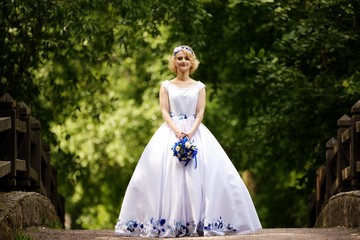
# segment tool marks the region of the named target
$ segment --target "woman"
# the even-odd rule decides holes
[[[118,221],[115,227],[115,233],[123,235],[132,236],[157,237],[206,236],[232,234],[249,234],[262,228],[252,201],[247,189],[234,166],[218,142],[208,129],[201,123],[204,115],[206,101],[205,86],[202,82],[191,79],[189,75],[196,70],[199,63],[193,50],[188,46],[179,46],[174,49],[169,67],[176,75],[175,79],[162,81],[160,91],[160,106],[164,122],[155,133],[142,154],[128,186],[123,202]],[[186,166],[173,156],[172,148],[176,142],[187,137],[191,143],[197,147],[197,155]]]

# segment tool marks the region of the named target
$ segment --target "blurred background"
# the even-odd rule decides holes
[[[116,223],[125,190],[141,153],[155,131],[163,121],[159,110],[158,97],[160,82],[175,76],[166,68],[174,47],[182,44],[191,45],[201,63],[193,77],[207,84],[207,107],[204,122],[220,142],[247,184],[257,208],[263,227],[309,227],[309,198],[315,189],[316,168],[325,163],[325,142],[336,133],[337,119],[348,113],[360,96],[360,2],[349,0],[187,0],[146,0],[142,1],[118,0],[74,0],[70,1],[44,0],[5,0],[0,3],[0,94],[9,93],[14,99],[28,103],[34,116],[41,121],[43,137],[51,144],[51,163],[58,171],[59,192],[66,198],[66,227],[74,229],[112,229]]]

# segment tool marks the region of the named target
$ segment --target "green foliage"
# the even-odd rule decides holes
[[[70,196],[74,196],[69,201],[73,207],[70,212],[82,211],[77,214],[82,216],[74,221],[74,226],[90,228],[105,227],[111,227],[111,225],[105,225],[113,222],[116,214],[118,214],[120,201],[122,196],[118,191],[123,192],[143,148],[156,127],[160,126],[156,95],[158,86],[155,81],[145,89],[140,105],[135,100],[126,96],[131,90],[133,84],[121,84],[128,82],[125,77],[113,78],[109,76],[107,91],[93,93],[89,101],[80,102],[78,110],[64,122],[52,126],[52,130],[58,138],[59,143],[58,147],[62,152],[71,153],[73,157],[71,162],[62,161],[60,168],[67,172],[61,173],[71,181],[75,188],[68,188]],[[118,76],[123,73],[123,67],[118,64],[112,74]],[[67,165],[73,167],[72,169],[64,167]],[[93,196],[87,199],[83,196]],[[94,103],[93,99],[98,99]],[[109,212],[114,214],[109,216]],[[135,83],[140,80],[134,80]]]
[[[60,192],[66,197],[66,206],[74,228],[112,228],[118,215],[123,194],[141,153],[152,135],[162,122],[158,104],[159,82],[172,77],[166,65],[172,49],[176,44],[190,44],[195,50],[202,64],[193,77],[207,83],[208,103],[204,122],[219,140],[240,172],[247,169],[255,175],[256,191],[253,196],[264,227],[300,227],[306,225],[307,197],[314,189],[316,167],[324,162],[324,143],[336,132],[336,120],[356,102],[360,91],[360,64],[359,23],[360,3],[349,0],[290,1],[260,0],[146,1],[118,1],[106,0],[92,1],[76,0],[65,3],[56,0],[38,1],[17,1],[5,0],[0,3],[0,65],[0,94],[8,92],[15,98],[30,103],[34,116],[42,122],[43,135],[52,145],[52,162],[58,171]]]
[[[18,240],[33,240],[33,238],[27,234],[22,230],[17,230],[15,233],[15,238],[13,239]]]
[[[58,221],[54,221],[48,222],[46,223],[45,226],[46,227],[53,229],[64,229],[64,227],[61,222],[57,220]]]

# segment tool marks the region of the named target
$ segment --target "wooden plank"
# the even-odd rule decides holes
[[[336,143],[333,147],[333,155],[335,156],[338,152],[338,146]]]
[[[336,194],[338,190],[339,186],[339,181],[337,178],[332,185],[331,188],[331,196]]]
[[[345,180],[350,180],[351,175],[350,172],[350,167],[347,167],[343,169],[342,172],[342,179]]]
[[[35,134],[33,130],[30,130],[29,137],[30,135],[30,141],[36,145],[41,143],[40,142],[37,135]]]
[[[43,167],[43,165],[48,166],[50,165],[49,152],[44,150],[44,148],[41,148],[41,161],[43,162],[42,165]]]
[[[350,131],[351,129],[349,128],[345,130],[341,135],[341,142],[344,143],[350,140],[351,136]]]
[[[16,130],[21,132],[26,133],[27,129],[26,127],[26,123],[18,119],[16,119]]]
[[[357,161],[356,166],[356,172],[359,173],[360,173],[360,161]]]
[[[356,124],[356,132],[358,132],[359,134],[360,130],[360,121],[357,121]]]
[[[16,160],[16,170],[19,171],[26,171],[26,162],[25,160],[17,159]]]
[[[3,117],[1,118],[0,119],[0,132],[7,130],[11,128],[11,118],[9,117]]]
[[[44,184],[42,180],[40,183],[40,187],[42,195],[47,196],[47,192]]]
[[[0,178],[10,173],[11,169],[11,162],[9,161],[0,161]]]
[[[32,180],[37,182],[39,179],[38,178],[38,174],[36,170],[35,170],[31,167],[29,172],[31,173],[29,173],[31,180],[32,178]]]
[[[320,201],[322,196],[324,193],[320,190],[322,190],[322,186],[325,180],[326,176],[326,168],[325,166],[321,166],[317,169],[316,174],[316,197],[317,201]]]

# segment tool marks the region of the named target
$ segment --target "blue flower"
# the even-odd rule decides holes
[[[191,144],[191,143],[187,137],[185,137],[174,144],[174,145],[171,149],[173,152],[173,156],[176,156],[180,162],[184,162],[184,166],[185,166],[193,159],[195,159],[195,169],[197,166],[197,161],[196,156],[198,152],[198,150],[196,146]]]

